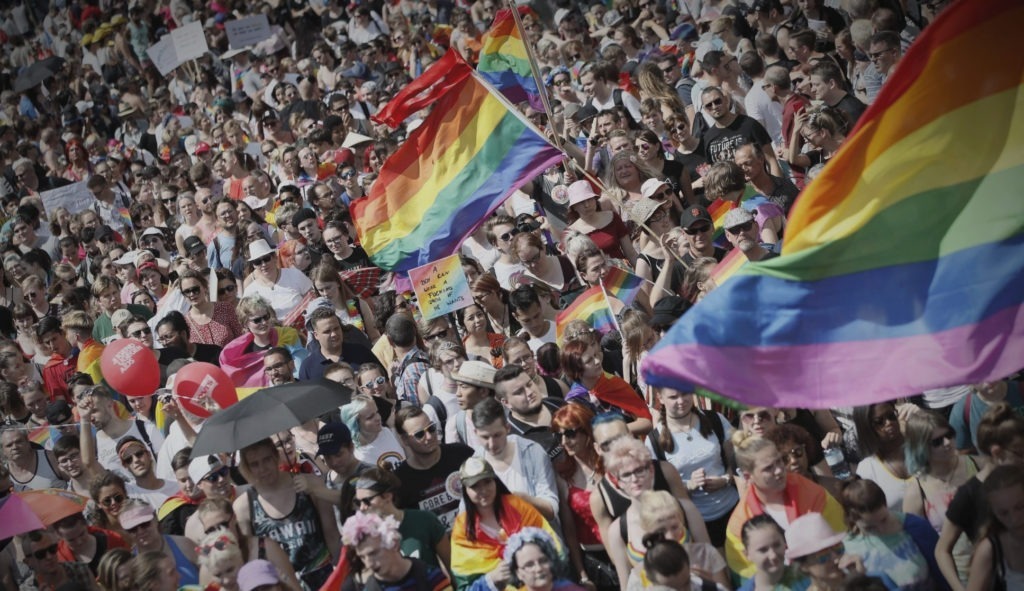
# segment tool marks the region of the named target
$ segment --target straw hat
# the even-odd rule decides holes
[[[495,385],[494,378],[496,370],[492,365],[483,361],[475,360],[470,360],[463,363],[459,370],[451,375],[451,377],[454,381],[494,390]]]

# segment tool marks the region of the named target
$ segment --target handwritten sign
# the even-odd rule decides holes
[[[225,31],[229,41],[229,49],[239,49],[257,44],[273,36],[266,14],[260,14],[253,16],[225,22]]]
[[[432,319],[466,307],[473,303],[467,278],[457,255],[453,255],[410,270],[409,275],[414,291],[418,297],[419,305],[423,318]]]
[[[154,65],[162,76],[166,77],[168,74],[180,65],[174,46],[172,38],[168,35],[164,35],[159,41],[147,49],[147,54]]]
[[[82,181],[40,193],[45,211],[49,213],[60,207],[66,208],[69,213],[74,214],[89,208],[96,202],[96,198],[88,188],[86,181]]]
[[[209,49],[203,28],[201,23],[195,22],[175,29],[169,33],[174,44],[175,51],[179,64],[190,60],[197,59],[207,53]]]

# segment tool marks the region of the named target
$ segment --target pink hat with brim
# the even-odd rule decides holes
[[[787,543],[786,560],[790,561],[811,555],[834,546],[844,540],[846,536],[845,532],[836,533],[821,513],[807,513],[792,521],[786,531],[785,537]]]
[[[588,181],[584,180],[573,182],[568,188],[568,206],[571,207],[579,203],[598,197]]]

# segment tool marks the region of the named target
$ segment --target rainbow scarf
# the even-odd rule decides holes
[[[1024,355],[1024,204],[1018,190],[1024,183],[1024,95],[1021,88],[1024,60],[1014,33],[1024,18],[1024,5],[1017,0],[980,0],[954,3],[919,36],[840,151],[798,199],[789,217],[782,257],[746,265],[687,313],[647,357],[642,369],[648,384],[684,389],[699,384],[753,406],[823,408],[879,402],[935,388],[1000,379],[1018,370]]]
[[[515,190],[560,160],[563,156],[502,98],[477,79],[471,67],[452,49],[421,76],[407,85],[374,119],[393,127],[429,104],[435,107],[422,123],[385,163],[369,194],[352,202],[351,211],[362,245],[376,266],[393,271],[405,271],[455,253],[464,239]]]
[[[483,37],[477,70],[481,77],[493,86],[514,104],[528,101],[535,110],[544,110],[537,82],[533,75],[525,45],[510,9],[503,9],[498,12],[490,29]],[[519,10],[521,16],[531,13],[532,9],[523,5]]]

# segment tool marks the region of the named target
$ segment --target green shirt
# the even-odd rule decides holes
[[[399,527],[399,532],[402,536],[401,551],[402,556],[417,558],[431,566],[440,567],[435,548],[445,536],[446,530],[437,516],[430,512],[421,510],[405,509],[404,517]]]

